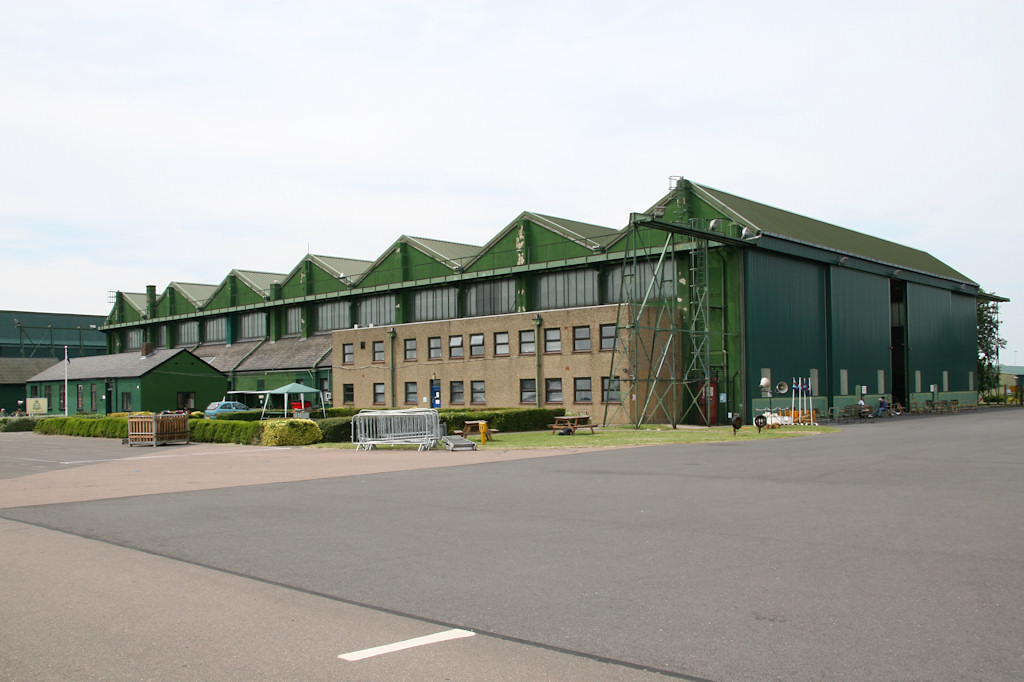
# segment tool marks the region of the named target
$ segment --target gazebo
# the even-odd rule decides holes
[[[271,395],[283,395],[283,416],[288,419],[290,406],[293,418],[296,412],[305,412],[306,395],[319,397],[321,410],[326,419],[326,411],[321,390],[298,383],[293,383],[268,391],[260,391],[265,397],[261,419],[265,419],[268,407],[271,402]],[[295,396],[298,401],[298,408],[290,401],[290,396]],[[277,411],[271,409],[272,413]]]

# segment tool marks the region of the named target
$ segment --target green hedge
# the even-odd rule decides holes
[[[36,417],[18,417],[16,418],[5,418],[0,421],[0,431],[5,432],[24,432],[33,431],[38,420]]]
[[[486,420],[490,428],[505,432],[513,432],[546,430],[556,416],[561,416],[565,414],[564,408],[512,408],[508,409],[482,410],[459,410],[447,409],[439,410],[439,418],[448,425],[448,434],[455,430],[461,430],[465,421],[470,420]]]
[[[317,420],[316,421],[322,433],[322,442],[330,442],[334,443],[347,442],[351,442],[351,426],[352,416],[343,416]]]
[[[321,430],[314,421],[306,419],[280,419],[264,422],[260,444],[264,446],[301,446],[316,443],[321,440]]]
[[[128,422],[126,417],[48,417],[38,421],[35,426],[35,432],[46,435],[62,435],[84,437],[113,438],[128,438]]]
[[[219,419],[214,420],[202,419],[189,419],[190,440],[194,442],[203,442],[249,444],[258,444],[261,440],[264,422]]]
[[[213,421],[259,421],[263,413],[261,409],[257,409],[241,412],[233,412],[217,415]]]

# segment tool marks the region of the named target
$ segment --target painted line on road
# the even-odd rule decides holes
[[[454,629],[434,634],[362,650],[339,655],[339,659],[351,662],[420,646],[462,638],[474,636],[475,632],[459,629]]]

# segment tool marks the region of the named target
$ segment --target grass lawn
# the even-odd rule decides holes
[[[731,426],[707,427],[684,426],[676,429],[666,426],[645,426],[638,430],[630,427],[597,427],[595,434],[586,429],[569,436],[553,435],[550,430],[529,432],[499,433],[496,440],[490,440],[484,445],[479,445],[479,437],[472,438],[481,450],[493,449],[497,450],[582,447],[626,447],[640,445],[670,443],[698,443],[718,441],[747,441],[767,439],[797,437],[838,432],[837,428],[824,426],[791,426],[773,429],[763,429],[759,434],[756,426],[746,425],[734,436]],[[348,443],[322,443],[313,447],[354,449],[355,445]],[[417,446],[391,446],[398,448],[415,450]]]

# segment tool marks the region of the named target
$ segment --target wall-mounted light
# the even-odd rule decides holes
[[[847,256],[842,256],[838,262],[839,266],[845,266],[848,262],[851,259]]]

